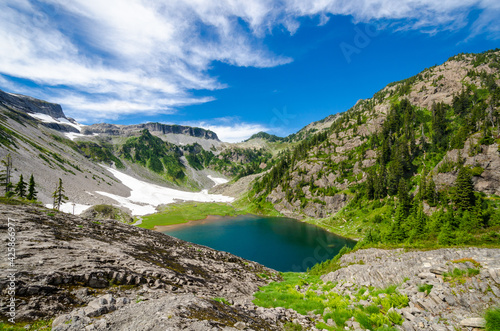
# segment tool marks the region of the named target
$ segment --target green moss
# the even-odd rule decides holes
[[[228,305],[230,305],[229,301],[226,299],[222,297],[215,297],[217,298],[213,298],[212,300]]]
[[[49,320],[31,321],[17,322],[13,324],[7,321],[3,322],[0,321],[0,330],[11,331],[36,331],[43,330],[50,331],[53,319]]]

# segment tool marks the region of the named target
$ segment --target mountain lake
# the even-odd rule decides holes
[[[217,250],[229,252],[236,255],[282,272],[290,271],[303,272],[317,263],[330,259],[336,255],[343,246],[354,247],[356,241],[333,234],[319,227],[292,219],[280,217],[264,217],[252,215],[242,215],[233,217],[209,216],[206,220],[192,221],[187,223],[168,226],[163,228],[165,234],[190,242],[210,247]]]

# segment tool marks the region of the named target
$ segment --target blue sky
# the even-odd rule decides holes
[[[283,136],[295,132],[311,122],[350,108],[358,99],[370,97],[388,83],[409,77],[460,52],[479,52],[500,46],[500,3],[490,0],[443,1],[425,0],[400,1],[392,0],[360,1],[239,0],[213,1],[185,0],[173,1],[103,0],[2,0],[0,8],[0,88],[9,92],[25,94],[61,104],[66,114],[86,124],[101,122],[128,124],[151,121],[199,126],[214,130],[225,141],[240,141],[261,130]]]

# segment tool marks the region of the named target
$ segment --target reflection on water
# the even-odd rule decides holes
[[[207,221],[191,222],[185,225],[173,226],[164,233],[181,239],[231,253],[280,271],[303,271],[315,264],[331,258],[336,255],[343,246],[354,247],[355,241],[340,237],[313,225],[286,218],[270,217],[263,217],[252,215],[245,215],[236,217],[222,217]]]

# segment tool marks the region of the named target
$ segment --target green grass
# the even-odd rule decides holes
[[[279,217],[284,216],[276,210],[270,202],[264,201],[266,202],[257,203],[249,198],[249,193],[245,193],[237,200],[232,203],[233,206],[239,210],[243,214],[250,214],[270,216]]]
[[[231,305],[228,300],[222,297],[215,297],[217,298],[213,298],[212,300],[228,305]]]
[[[46,321],[24,322],[18,322],[14,324],[13,324],[9,322],[1,322],[0,320],[0,330],[11,331],[37,331],[39,330],[50,331],[51,329],[52,320],[48,320]],[[30,325],[30,327],[26,328],[27,325]]]
[[[143,220],[139,227],[151,229],[155,226],[169,225],[185,223],[192,221],[204,219],[209,215],[232,216],[240,215],[244,213],[229,204],[221,203],[204,203],[189,202],[177,204],[169,205],[166,208],[160,212],[142,217]]]
[[[423,292],[427,294],[428,295],[431,291],[433,287],[433,285],[429,284],[423,284],[419,286],[418,289],[419,292]]]
[[[366,288],[360,287],[354,296],[345,296],[330,290],[338,284],[329,282],[325,284],[318,275],[314,275],[310,273],[298,273],[288,272],[281,274],[283,281],[279,282],[274,282],[260,288],[259,292],[255,293],[253,303],[267,308],[278,307],[290,308],[303,315],[307,315],[311,311],[317,314],[323,314],[324,323],[330,319],[334,320],[338,327],[331,327],[322,322],[317,324],[317,328],[329,330],[343,330],[344,323],[353,316],[365,329],[378,330],[385,325],[400,324],[404,321],[399,314],[391,309],[406,307],[409,301],[408,296],[398,293],[396,285],[381,289],[369,288],[369,295]],[[359,305],[359,301],[368,299],[369,297],[375,304],[365,307]],[[382,299],[377,295],[381,293],[386,294]],[[317,290],[324,292],[318,295]]]
[[[255,297],[254,304],[268,308],[273,307],[278,307],[291,308],[302,314],[307,314],[307,312],[313,310],[319,310],[323,311],[324,305],[319,297],[315,298],[309,295],[303,294],[294,289],[296,285],[300,286],[313,283],[313,284],[317,284],[323,281],[319,280],[319,276],[311,276],[307,274],[299,273],[287,272],[280,275],[284,278],[282,282],[273,282],[266,286],[260,288],[259,292],[255,293]]]
[[[496,307],[491,309],[486,312],[484,317],[486,321],[486,331],[500,331],[500,307]]]

